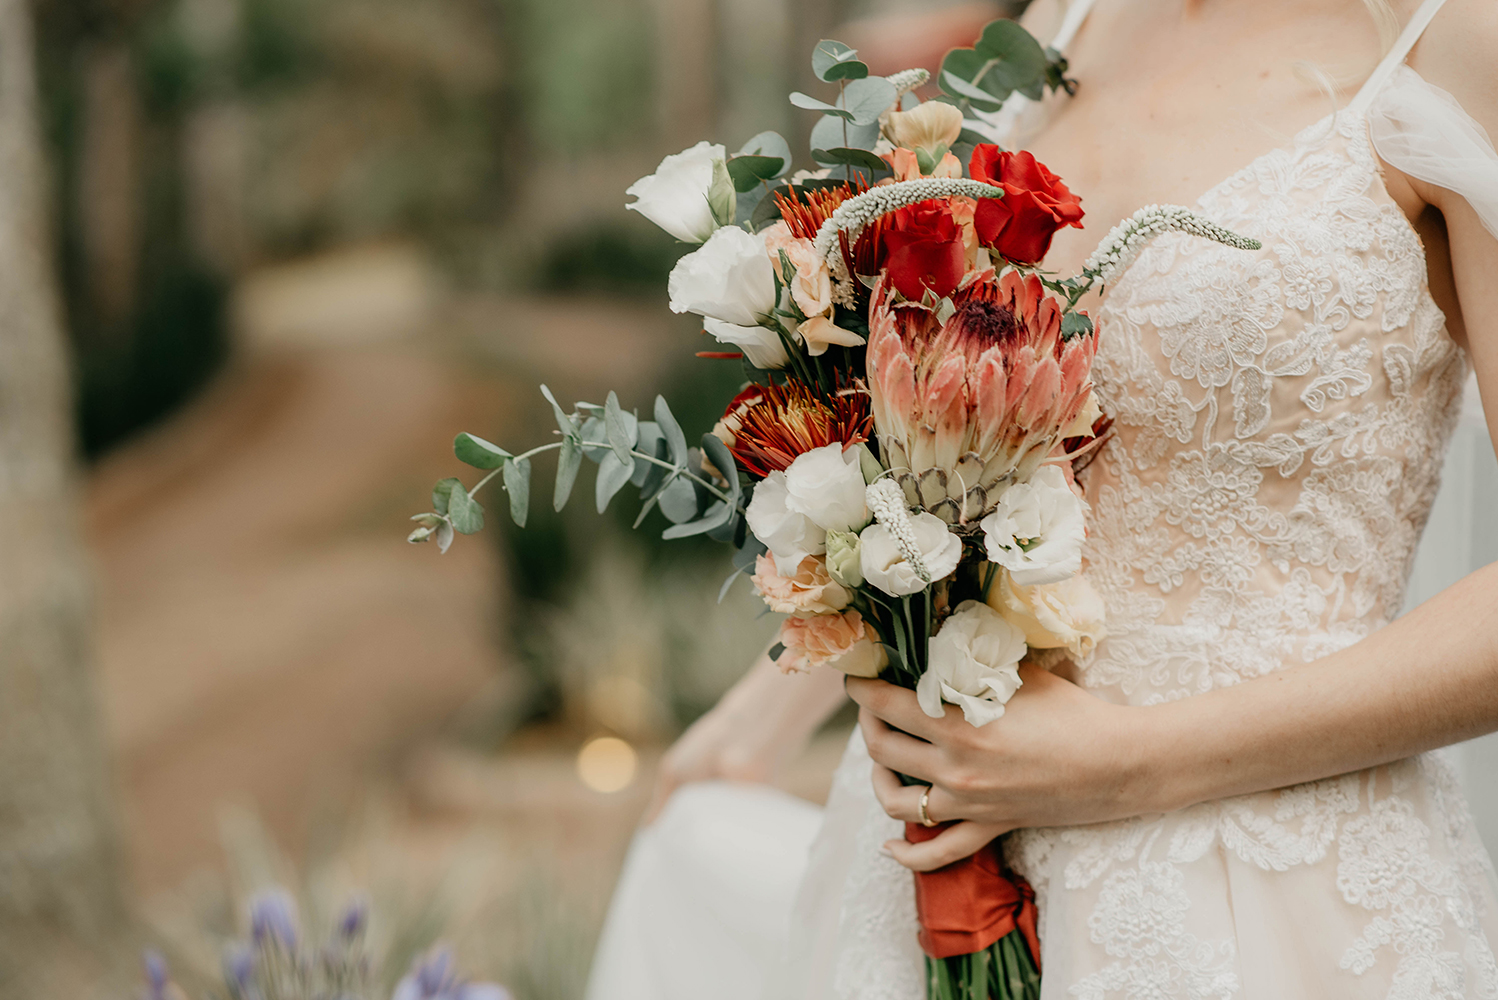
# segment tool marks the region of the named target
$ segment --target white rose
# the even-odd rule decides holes
[[[671,311],[679,313],[691,312],[742,327],[756,326],[776,305],[774,269],[766,253],[763,238],[751,234],[737,226],[725,226],[715,231],[702,247],[680,259],[670,274],[668,284]]]
[[[762,326],[740,326],[704,316],[704,329],[720,342],[739,347],[752,365],[763,370],[774,370],[784,368],[789,360],[783,341],[775,331]]]
[[[793,576],[806,556],[825,553],[825,531],[803,513],[787,508],[789,498],[785,472],[773,471],[757,485],[745,515],[749,528],[773,555],[778,572],[783,576]]]
[[[1043,465],[1025,482],[1009,486],[1000,497],[996,509],[981,521],[988,558],[1010,571],[1016,583],[1026,586],[1058,582],[1080,572],[1082,544],[1085,538],[1085,504],[1068,485],[1063,471],[1055,465]]]
[[[964,601],[928,643],[928,668],[919,680],[916,691],[919,704],[927,715],[937,719],[943,716],[943,700],[961,707],[967,722],[977,728],[1003,716],[1007,702],[1022,684],[1017,668],[1027,649],[1024,633],[983,603]]]
[[[860,568],[866,581],[891,596],[904,596],[921,592],[929,583],[942,579],[956,570],[963,549],[961,541],[940,518],[927,512],[910,515],[912,539],[930,578],[925,581],[907,559],[904,549],[889,528],[881,524],[874,524],[864,529],[859,538]]]
[[[1027,644],[1034,649],[1064,648],[1077,657],[1087,656],[1107,634],[1105,625],[1106,609],[1101,598],[1082,574],[1059,582],[1028,587],[1015,583],[1007,571],[1001,571],[999,578],[990,588],[987,603],[1010,623],[1023,631]]]
[[[642,178],[629,187],[626,193],[639,199],[625,207],[639,212],[674,237],[685,242],[701,243],[709,238],[718,227],[708,199],[714,180],[714,162],[725,162],[725,147],[702,141],[683,152],[665,157],[654,174]]]
[[[866,489],[857,448],[845,449],[841,443],[835,443],[801,453],[784,472],[789,497],[787,507],[809,518],[821,528],[828,531],[855,531],[863,527],[869,519],[865,498]]]

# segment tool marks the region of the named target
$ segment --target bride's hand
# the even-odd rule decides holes
[[[691,782],[718,779],[763,782],[773,781],[783,766],[796,756],[824,719],[843,703],[842,675],[829,668],[815,670],[808,674],[784,675],[768,656],[762,656],[742,679],[715,706],[696,721],[665,754],[660,763],[651,801],[643,822],[652,824],[677,788]]]
[[[861,707],[860,725],[875,767],[875,792],[887,814],[905,822],[918,822],[922,786],[902,786],[893,771],[931,783],[927,812],[933,821],[968,820],[919,845],[897,840],[886,845],[897,861],[916,870],[929,870],[967,856],[999,834],[1022,827],[1088,824],[1158,810],[1157,790],[1147,776],[1144,750],[1149,745],[1139,732],[1142,710],[1109,704],[1037,666],[1021,666],[1022,685],[999,720],[979,728],[968,725],[959,709],[948,705],[945,718],[931,719],[920,709],[913,692],[880,681],[849,678],[848,692]]]

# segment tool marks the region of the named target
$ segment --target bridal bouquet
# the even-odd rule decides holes
[[[1112,230],[1078,276],[1062,278],[1040,267],[1058,228],[1082,225],[1080,199],[1033,155],[985,142],[973,113],[996,111],[1009,94],[1072,86],[1063,61],[1010,21],[997,21],[970,48],[952,50],[942,64],[939,96],[922,102],[915,92],[931,82],[925,69],[875,77],[845,44],[822,40],[811,62],[831,101],[793,93],[791,103],[822,115],[811,134],[813,170],[793,173],[790,147],[775,133],[760,134],[735,153],[706,142],[666,158],[655,173],[629,187],[629,206],[683,241],[702,245],[682,258],[668,279],[671,310],[696,314],[723,348],[700,356],[743,365],[744,386],[695,449],[660,396],[645,420],[615,398],[565,410],[543,385],[558,426],[558,440],[517,454],[466,433],[455,440],[456,457],[489,473],[469,490],[457,478],[440,481],[411,541],[435,538],[440,548],[483,525],[478,489],[500,475],[515,523],[525,524],[534,456],[558,451],[554,505],[565,505],[584,457],[599,465],[594,495],[599,512],[628,484],[644,500],[637,524],[659,509],[668,539],[704,533],[735,547],[735,566],[784,620],[771,654],[785,670],[835,669],[912,688],[924,712],[939,718],[953,704],[973,727],[994,724],[1021,683],[1017,667],[1027,657],[1084,656],[1105,633],[1103,606],[1081,570],[1087,506],[1072,479],[1073,464],[1096,449],[1109,424],[1094,396],[1090,374],[1100,335],[1078,303],[1091,288],[1114,279],[1151,237],[1176,229],[1247,249],[1258,246],[1180,208],[1151,206]],[[997,840],[971,859],[914,878],[931,999],[1039,996],[1038,948],[1033,894],[1006,869]],[[939,830],[910,823],[907,836],[923,840]]]

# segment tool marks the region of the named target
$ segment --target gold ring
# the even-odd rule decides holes
[[[919,800],[918,811],[919,819],[922,825],[929,828],[938,824],[929,817],[928,806],[929,796],[932,786],[927,785],[924,789]]]

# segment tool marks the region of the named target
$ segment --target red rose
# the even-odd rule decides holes
[[[999,255],[1017,263],[1038,264],[1048,251],[1055,231],[1065,225],[1081,228],[1083,213],[1079,200],[1051,171],[1027,152],[1002,152],[993,144],[981,144],[974,149],[969,166],[971,178],[1004,188],[1005,198],[980,199],[973,218],[979,241]]]
[[[930,200],[898,210],[889,217],[881,235],[885,255],[884,268],[892,284],[907,299],[920,301],[928,288],[938,297],[950,295],[958,286],[966,270],[966,254],[961,232],[947,204],[941,200]]]

